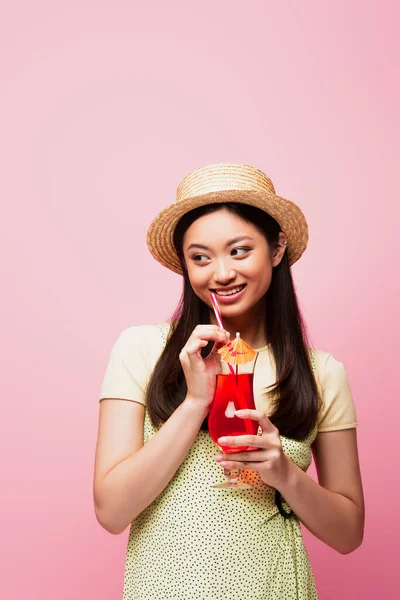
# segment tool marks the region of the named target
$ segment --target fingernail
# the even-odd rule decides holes
[[[226,443],[227,439],[228,438],[222,437],[218,439],[218,442],[222,444]]]
[[[241,416],[245,414],[245,410],[236,410],[234,414],[238,416]]]
[[[220,464],[225,467],[228,466],[229,466],[229,462],[227,461],[222,461]]]

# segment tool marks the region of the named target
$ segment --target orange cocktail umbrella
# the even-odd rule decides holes
[[[221,355],[222,360],[232,365],[244,364],[252,361],[257,353],[254,349],[241,338],[238,331],[234,340],[225,345],[216,351]]]

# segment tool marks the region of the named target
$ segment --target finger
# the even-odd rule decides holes
[[[235,416],[242,418],[249,418],[258,421],[264,433],[272,433],[277,431],[277,429],[272,423],[265,413],[261,411],[257,410],[249,409],[243,409],[235,412]]]
[[[194,331],[199,331],[199,332],[215,330],[213,331],[220,331],[221,329],[221,327],[219,325],[215,324],[199,324],[195,327]]]
[[[208,344],[209,341],[213,341],[217,344],[225,345],[228,340],[226,332],[220,328],[216,331],[209,331],[202,334],[200,333],[196,335],[192,334],[186,343],[185,347],[189,354],[191,352],[195,352],[198,350],[200,341],[204,341],[206,343],[204,345]]]
[[[188,341],[183,350],[188,355],[195,354],[204,347],[208,344],[208,341],[199,338]]]
[[[246,434],[246,435],[226,436],[219,438],[216,442],[221,446],[239,447],[237,446],[267,447],[269,444],[268,439],[262,437],[262,436]]]
[[[185,364],[190,368],[199,368],[199,366],[211,363],[213,365],[217,368],[219,367],[221,360],[220,354],[211,352],[206,358],[203,358],[200,352],[201,348],[206,346],[208,342],[203,340],[199,343],[199,347],[198,351],[194,351],[186,352],[185,357],[186,355]]]
[[[183,349],[182,349],[179,355],[179,359],[181,364],[184,369],[190,367],[191,363],[192,365],[193,357],[191,362],[191,360],[190,356],[196,356],[197,364],[199,363],[199,359],[201,362],[201,358],[197,355],[189,355],[185,348]]]
[[[193,333],[195,333],[201,336],[201,337],[208,336],[211,332],[215,333],[224,332],[228,339],[229,339],[231,333],[223,328],[222,328],[217,325],[206,324],[204,325],[197,325],[194,330]]]
[[[198,337],[191,336],[182,350],[188,356],[189,360],[191,356],[197,359],[201,358],[200,354],[200,350],[206,346],[210,340]],[[224,344],[224,335],[221,331],[213,333],[212,334],[220,343]]]
[[[229,462],[233,461],[248,462],[263,462],[269,459],[265,449],[261,449],[257,451],[235,453],[233,454],[224,454],[218,455],[214,458],[218,463],[223,464],[228,461]]]
[[[223,463],[219,463],[225,468],[223,469],[227,469],[231,470],[233,469],[237,470],[240,469],[253,470],[258,471],[259,467],[260,467],[260,463],[249,462],[231,461],[226,461]]]

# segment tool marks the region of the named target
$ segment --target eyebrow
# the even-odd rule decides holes
[[[243,236],[238,236],[227,241],[224,247],[227,248],[232,245],[239,242],[246,240],[256,241],[252,237],[245,235]],[[210,250],[207,246],[200,244],[196,243],[192,243],[187,249],[188,252],[191,248],[196,248],[206,250]]]

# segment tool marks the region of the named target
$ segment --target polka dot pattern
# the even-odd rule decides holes
[[[210,487],[224,480],[222,467],[215,462],[217,450],[207,431],[200,430],[196,439],[174,477],[158,498],[132,522],[127,547],[123,600],[286,600],[316,600],[318,596],[308,555],[303,542],[300,521],[294,516],[285,520],[275,505],[275,490],[264,483],[255,471],[243,471],[242,478],[253,485],[249,490],[227,490]],[[301,442],[281,436],[284,453],[305,472],[311,463],[311,445],[317,434],[317,427]],[[144,426],[144,438],[145,444],[156,432],[146,411]],[[282,505],[287,513],[291,508],[283,499]]]

